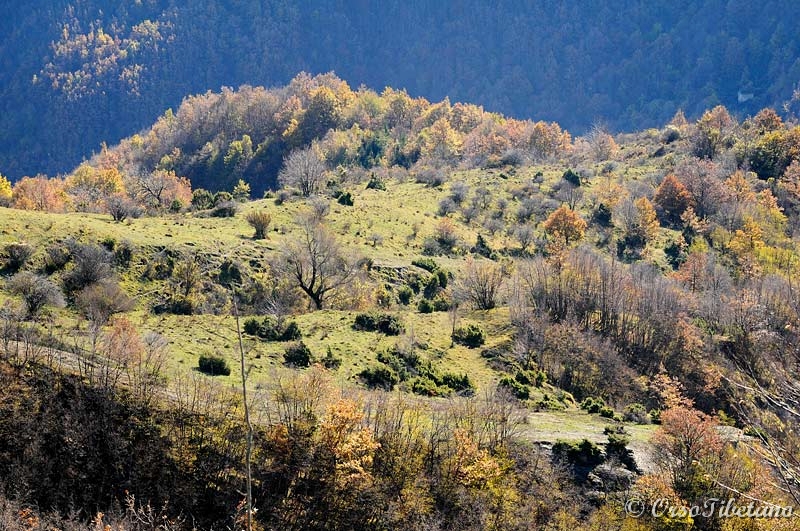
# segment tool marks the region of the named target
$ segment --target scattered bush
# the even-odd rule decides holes
[[[306,367],[310,366],[313,358],[311,351],[301,340],[299,342],[287,348],[284,353],[284,363],[293,367]]]
[[[44,271],[49,274],[63,270],[72,258],[70,250],[66,245],[59,243],[54,243],[45,248]]]
[[[196,210],[206,210],[211,208],[214,204],[214,195],[206,189],[198,188],[193,191],[191,201],[192,208]]]
[[[341,366],[342,358],[334,356],[330,347],[328,346],[326,356],[322,359],[322,363],[325,368],[331,370],[337,370]]]
[[[24,267],[34,252],[34,248],[28,244],[15,242],[7,244],[4,249],[5,261],[5,270],[11,273],[15,273]]]
[[[402,324],[397,317],[389,314],[367,313],[357,314],[353,327],[355,330],[366,331],[378,331],[391,336],[398,335],[403,332],[404,328]]]
[[[603,454],[601,449],[594,443],[584,438],[581,442],[571,443],[563,441],[559,441],[554,444],[552,449],[553,455],[568,462],[574,466],[589,467],[593,467],[603,462]]]
[[[97,245],[87,245],[75,244],[72,253],[74,267],[64,277],[64,284],[66,289],[71,292],[80,290],[89,285],[110,277],[112,273],[110,265],[111,257],[110,253],[105,249]]]
[[[600,413],[601,409],[605,407],[605,401],[601,398],[587,397],[580,403],[580,408],[586,411],[590,414],[595,414]]]
[[[390,368],[383,366],[375,366],[363,370],[358,374],[359,378],[371,389],[380,388],[387,390],[392,390],[399,381],[397,374]]]
[[[212,211],[211,212],[211,216],[220,218],[233,217],[235,216],[238,210],[238,206],[236,202],[231,200],[232,201],[227,201],[216,203]],[[219,192],[222,193],[227,193],[225,192]]]
[[[243,331],[249,335],[256,336],[264,340],[271,341],[294,341],[298,340],[302,337],[302,333],[297,323],[293,321],[283,324],[278,319],[270,315],[266,315],[260,323],[256,318],[250,318],[246,319],[243,325]]]
[[[118,194],[111,197],[106,200],[106,209],[114,221],[119,223],[130,217],[135,217],[138,213],[138,208],[135,202],[134,202],[122,194]]]
[[[353,206],[354,204],[351,192],[344,192],[338,196],[337,201],[340,204],[346,206]]]
[[[530,387],[509,376],[505,376],[500,381],[498,386],[505,389],[518,399],[521,400],[526,400],[530,398]]]
[[[397,293],[398,301],[404,305],[408,305],[411,301],[413,297],[414,293],[411,287],[407,286],[402,286]]]
[[[432,273],[439,269],[439,265],[431,258],[423,258],[417,259],[412,261],[412,265],[419,267],[428,271]]]
[[[643,404],[635,403],[627,406],[625,409],[623,417],[626,422],[634,422],[638,424],[650,424],[650,418]]]
[[[384,181],[377,176],[373,173],[372,173],[366,187],[367,189],[382,190],[387,190]]]
[[[611,407],[607,406],[603,406],[605,407],[601,407],[599,411],[599,415],[602,417],[611,419],[615,418],[614,410]]]
[[[113,252],[113,260],[116,265],[122,268],[126,269],[129,267],[135,253],[135,249],[132,243],[127,240],[122,240],[115,248]]]
[[[200,356],[198,363],[198,368],[200,372],[211,376],[222,375],[226,376],[230,375],[231,371],[227,363],[227,361],[222,358],[217,356],[210,355],[208,356]]]
[[[22,297],[26,307],[28,317],[35,317],[45,306],[50,305],[60,307],[64,305],[64,301],[60,288],[48,279],[27,271],[24,271],[17,274],[9,280],[8,288],[11,293]]]
[[[562,176],[564,180],[577,187],[581,186],[581,178],[579,174],[575,172],[571,169],[567,169]]]
[[[271,214],[263,210],[253,211],[248,213],[245,219],[255,232],[253,238],[257,240],[265,239],[267,236],[267,232],[271,223]]]
[[[432,302],[434,311],[439,312],[445,312],[450,310],[451,306],[450,302],[441,293],[434,298]]]
[[[460,327],[455,330],[452,335],[453,342],[469,347],[467,348],[475,348],[485,344],[485,333],[480,327],[474,324],[470,324],[465,327]]]
[[[417,310],[421,313],[427,314],[434,312],[434,307],[432,302],[427,299],[422,298],[419,302],[417,306]]]

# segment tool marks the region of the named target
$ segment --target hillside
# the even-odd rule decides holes
[[[362,83],[378,91],[389,85],[432,100],[471,101],[490,110],[523,118],[559,122],[563,127],[581,134],[598,122],[617,132],[661,126],[679,109],[695,119],[706,109],[722,103],[741,119],[767,106],[779,109],[791,99],[800,75],[800,43],[790,21],[800,18],[797,2],[772,0],[756,4],[738,0],[706,2],[683,0],[661,5],[631,0],[611,4],[583,1],[566,4],[554,1],[486,3],[474,0],[453,5],[439,2],[284,2],[279,0],[238,2],[155,0],[122,3],[103,0],[51,0],[29,3],[24,10],[9,2],[0,7],[0,172],[16,179],[41,172],[53,175],[68,171],[100,148],[102,142],[113,144],[147,126],[167,108],[177,108],[183,96],[228,87],[285,85],[299,71],[318,73],[333,71],[356,87]],[[788,110],[797,113],[796,101]]]
[[[766,108],[741,121],[720,105],[690,121],[680,112],[659,127],[615,136],[600,127],[575,138],[556,123],[514,119],[466,103],[433,102],[396,90],[354,89],[334,75],[300,75],[284,88],[251,87],[193,96],[139,133],[106,148],[62,178],[0,179],[0,479],[0,523],[11,529],[111,525],[123,530],[244,527],[246,463],[250,461],[256,524],[266,529],[779,529],[774,520],[626,515],[626,497],[694,506],[713,498],[789,505],[797,494],[797,370],[800,318],[796,295],[800,249],[800,127]],[[253,430],[250,453],[240,387],[244,365]]]

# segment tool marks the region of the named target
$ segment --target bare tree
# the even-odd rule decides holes
[[[500,290],[503,284],[504,273],[502,266],[490,261],[476,261],[469,259],[464,272],[456,287],[461,299],[466,301],[475,307],[482,310],[490,310],[496,306]]]
[[[346,259],[334,235],[311,217],[303,217],[298,220],[300,233],[294,241],[288,242],[282,254],[281,266],[294,283],[311,299],[316,309],[322,309],[325,303],[332,294],[349,283],[358,270],[355,261]]]
[[[280,184],[285,187],[292,187],[297,188],[304,197],[309,197],[319,190],[324,180],[326,168],[324,163],[314,148],[312,147],[305,149],[292,151],[289,156],[285,159],[283,168],[280,172],[278,178]]]
[[[27,271],[24,271],[17,274],[9,281],[8,288],[11,293],[21,296],[25,304],[28,317],[34,317],[47,305],[59,306],[64,306],[64,300],[60,289],[52,282],[48,279]]]

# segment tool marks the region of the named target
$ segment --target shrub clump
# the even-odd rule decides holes
[[[470,324],[466,326],[457,328],[453,333],[452,338],[454,342],[468,347],[469,348],[475,348],[485,344],[485,332],[478,326],[474,324]]]
[[[505,376],[499,382],[498,386],[508,391],[519,400],[526,400],[530,398],[530,389],[529,385],[522,383],[516,379],[509,376]]]
[[[404,331],[404,327],[397,317],[389,314],[363,313],[356,316],[353,328],[360,331],[377,331],[391,336],[398,335]]]
[[[250,335],[255,336],[267,341],[293,341],[298,340],[302,337],[302,333],[296,322],[290,321],[284,324],[272,316],[267,316],[260,322],[255,318],[249,318],[244,321],[243,328],[244,332]]]
[[[397,297],[400,303],[404,305],[409,305],[414,295],[412,288],[408,286],[402,286],[397,293]]]
[[[397,374],[390,368],[385,366],[375,366],[363,370],[358,374],[359,378],[371,389],[380,388],[387,390],[392,390],[399,381]]]
[[[439,269],[439,267],[435,260],[431,258],[423,258],[412,261],[412,265],[419,267],[428,271],[432,273]]]
[[[200,356],[198,363],[198,368],[200,372],[212,376],[221,375],[228,376],[231,372],[226,360],[217,356],[210,355],[208,356]]]
[[[294,367],[309,367],[313,361],[313,356],[309,348],[301,340],[299,342],[286,348],[284,354],[284,361],[286,365]]]
[[[601,408],[605,407],[605,401],[601,398],[587,397],[580,403],[580,408],[586,411],[590,414],[596,414],[600,412]]]

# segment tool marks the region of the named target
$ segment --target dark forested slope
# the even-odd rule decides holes
[[[104,0],[37,0],[22,8],[4,2],[0,20],[0,171],[14,178],[42,171],[52,173],[69,170],[103,141],[114,142],[149,124],[168,107],[176,107],[185,95],[226,86],[284,84],[301,69],[315,73],[333,70],[350,84],[363,83],[378,90],[384,86],[405,87],[412,95],[477,102],[491,111],[558,122],[578,132],[601,120],[614,129],[633,129],[662,124],[680,107],[691,117],[719,103],[739,114],[753,114],[764,106],[778,107],[792,97],[793,86],[800,80],[800,43],[790,21],[800,19],[800,4],[783,0],[755,3],[739,0],[702,2],[683,0],[662,4],[629,0],[610,4],[582,0],[566,4],[550,0],[531,2],[347,2],[324,0],[298,4],[279,0],[202,1],[148,0],[121,3]]]

